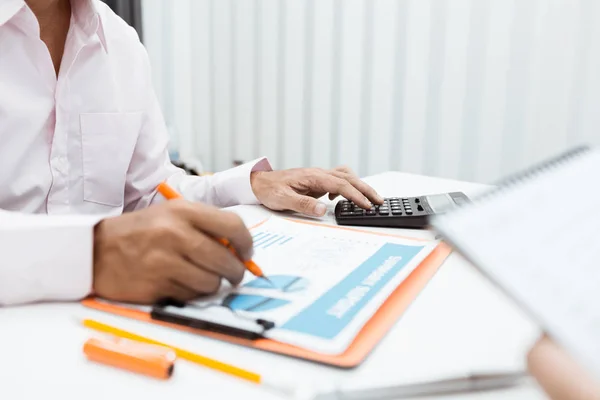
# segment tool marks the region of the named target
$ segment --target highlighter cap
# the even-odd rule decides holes
[[[160,379],[168,379],[173,373],[176,356],[174,351],[166,347],[138,342],[126,339],[110,337],[112,338],[92,338],[86,341],[83,347],[83,350],[89,360],[122,369]]]

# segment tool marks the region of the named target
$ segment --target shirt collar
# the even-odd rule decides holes
[[[25,6],[25,2],[22,0],[2,0],[0,3],[0,26],[4,25],[4,24],[10,20]]]
[[[95,0],[71,0],[72,13],[74,22],[83,30],[86,35],[91,36],[97,34],[104,50],[107,51],[107,42],[105,34],[102,16],[99,11]],[[26,4],[24,0],[0,0],[0,26],[11,20]]]
[[[102,15],[99,11],[97,4],[95,0],[71,0],[72,13],[75,23],[80,26],[84,33],[90,37],[97,34],[104,49],[107,53],[107,44]]]

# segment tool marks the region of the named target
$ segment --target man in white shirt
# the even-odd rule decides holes
[[[98,0],[0,0],[0,255],[0,305],[50,300],[75,300],[92,293],[114,300],[149,303],[167,295],[185,300],[217,290],[223,277],[234,284],[239,283],[245,270],[241,262],[212,238],[227,237],[245,260],[251,256],[252,238],[237,216],[211,207],[261,203],[274,210],[289,209],[317,216],[325,214],[325,207],[315,199],[327,193],[346,197],[365,207],[383,200],[346,168],[333,170],[301,169],[274,172],[265,158],[205,178],[187,176],[171,164],[167,152],[168,136],[152,86],[148,58],[134,30]],[[189,200],[164,202],[156,192],[157,184],[165,180]]]

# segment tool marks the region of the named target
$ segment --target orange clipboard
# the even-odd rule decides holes
[[[270,352],[319,363],[341,368],[353,368],[361,364],[397,321],[440,268],[444,261],[451,254],[451,247],[441,242],[404,281],[400,284],[368,322],[363,327],[350,345],[343,353],[334,355],[320,353],[268,339],[249,340],[218,333],[187,327],[177,324],[154,320],[148,312],[98,301],[92,298],[83,300],[82,305],[90,308],[124,317],[155,324],[251,348]],[[305,224],[310,224],[337,229],[350,230],[368,234],[392,237],[404,237],[400,235],[389,234],[289,219],[289,221]],[[251,228],[259,227],[264,221]]]

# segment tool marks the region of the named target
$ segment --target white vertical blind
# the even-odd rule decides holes
[[[345,163],[364,176],[392,169],[462,179],[488,182],[578,143],[600,144],[600,77],[600,23],[600,5],[592,0],[182,0],[171,2],[144,0],[145,43],[150,56],[156,88],[175,147],[184,158],[200,158],[206,169],[214,171],[266,154],[277,168],[308,166],[330,167]]]

